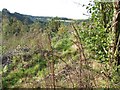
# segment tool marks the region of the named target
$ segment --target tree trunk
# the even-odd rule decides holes
[[[50,46],[50,51],[52,52],[52,56],[50,57],[52,57],[52,61],[49,63],[51,63],[50,70],[51,68],[52,80],[52,86],[53,90],[55,90],[55,79],[54,66],[55,61],[54,58],[53,54],[53,50],[51,42],[51,36],[52,35],[48,34],[49,46],[50,44],[49,48]]]
[[[114,15],[113,19],[114,25],[112,29],[112,38],[113,36],[112,40],[113,38],[111,45],[111,49],[110,47],[111,51],[111,59],[110,57],[111,60],[109,61],[113,62],[115,59],[115,63],[116,61],[117,65],[120,65],[120,1],[119,0],[115,0],[113,4],[114,8]]]

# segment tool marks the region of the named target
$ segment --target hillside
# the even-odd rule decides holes
[[[54,17],[34,16],[21,14],[17,12],[11,13],[6,9],[2,9],[2,19],[0,18],[2,22],[2,40],[3,40],[1,48],[2,48],[2,65],[3,67],[0,73],[2,76],[2,82],[3,88],[60,88],[90,88],[88,89],[95,88],[104,88],[108,87],[112,88],[119,88],[119,82],[120,80],[119,75],[119,71],[114,71],[112,67],[109,63],[109,54],[108,56],[109,43],[108,39],[110,39],[109,33],[106,32],[104,27],[96,21],[93,22],[94,18],[87,20],[75,20],[62,17]]]
[[[17,12],[13,13],[10,13],[7,9],[3,9],[2,12],[2,14],[7,16],[8,18],[13,17],[23,22],[28,21],[26,22],[30,24],[36,21],[44,22],[48,22],[49,21],[53,18],[55,17],[51,17],[39,16],[34,16],[21,14]],[[70,19],[63,17],[61,17],[57,18],[62,21],[63,20],[67,21],[65,22],[69,21],[73,21],[74,20]]]
[[[43,17],[36,17],[27,15],[23,15],[18,13],[10,13],[7,9],[3,9],[2,13],[3,31],[3,56],[2,60],[3,70],[3,86],[6,87],[26,87],[25,85],[28,84],[27,87],[37,87],[41,82],[44,85],[39,87],[45,87],[44,84],[45,83],[38,80],[41,80],[46,77],[50,74],[48,70],[49,68],[49,64],[48,66],[49,60],[48,62],[47,58],[53,58],[50,56],[54,53],[51,53],[51,46],[56,50],[52,51],[56,54],[64,56],[65,55],[70,52],[70,53],[74,53],[77,51],[69,51],[69,49],[73,49],[71,47],[72,44],[68,38],[72,32],[72,30],[71,25],[70,27],[71,22],[61,21],[62,20],[69,20],[71,19],[63,18]],[[60,63],[63,67],[66,67],[67,66],[59,62],[61,62],[58,57],[58,62],[57,60],[56,65]],[[38,82],[39,83],[34,86],[28,85],[31,83],[29,82],[37,83]],[[63,68],[59,69],[61,70],[57,69],[56,74],[64,70]],[[27,79],[29,79],[32,77],[30,76],[35,77],[35,81],[34,79],[31,79],[27,84]],[[70,32],[69,30],[68,32],[67,28],[71,28]],[[41,77],[45,74],[46,72],[45,77]],[[50,37],[49,34],[49,33],[51,33]],[[51,30],[52,32],[48,31]],[[48,38],[51,37],[51,39]],[[55,41],[58,40],[58,42]],[[61,55],[59,54],[60,52],[61,54]],[[10,81],[10,82],[8,81],[9,79]],[[67,27],[66,25],[67,23]],[[51,45],[50,43],[51,41]],[[67,50],[68,48],[68,52]],[[47,53],[47,57],[46,55]],[[20,79],[20,83],[19,81]],[[21,81],[22,79],[22,83]],[[18,81],[18,85],[17,83]]]

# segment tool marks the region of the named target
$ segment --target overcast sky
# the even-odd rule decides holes
[[[76,2],[81,4],[85,4],[89,3],[90,0],[0,0],[0,10],[4,9],[2,8],[7,8],[9,11],[13,13],[14,12],[18,12],[22,14],[26,14],[36,16],[54,16],[71,18],[76,19],[85,19],[89,17],[82,14],[84,13],[87,14],[87,10],[80,5],[78,4],[76,4]]]

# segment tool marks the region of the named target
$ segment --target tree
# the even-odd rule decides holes
[[[114,58],[117,63],[117,65],[120,65],[120,1],[119,0],[115,0],[113,4],[114,6],[114,13],[113,22],[113,26],[112,30],[113,38],[111,45],[111,49],[112,57],[113,58],[111,58],[113,62]]]
[[[58,31],[61,24],[59,20],[60,19],[56,17],[52,19],[51,20],[48,24],[49,24],[48,27],[52,32],[57,32]]]
[[[90,51],[92,51],[92,54],[95,60],[98,59],[100,61],[104,62],[106,66],[107,67],[103,68],[104,72],[103,72],[106,77],[110,83],[108,84],[112,86],[113,88],[116,84],[116,86],[119,87],[119,83],[120,79],[118,76],[119,76],[119,72],[120,58],[120,1],[118,0],[114,0],[114,2],[93,2],[95,3],[94,6],[90,7],[90,6],[87,7],[88,11],[92,13],[90,24],[89,22],[87,27],[87,25],[82,25],[84,26],[84,31],[81,30],[80,33],[82,34],[80,34],[83,39],[84,42]],[[88,30],[85,29],[86,27]]]

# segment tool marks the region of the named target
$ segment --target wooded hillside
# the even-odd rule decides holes
[[[2,33],[1,31],[2,44],[0,48],[2,51],[2,69],[0,73],[2,76],[2,87],[5,88],[86,88],[90,89],[93,88],[109,88],[120,89],[120,1],[118,0],[115,2],[94,2],[94,6],[91,1],[87,6],[83,5],[88,11],[91,15],[90,19],[84,20],[75,20],[66,18],[54,17],[43,17],[37,16],[25,15],[18,13],[10,13],[7,9],[3,9],[2,14],[2,20],[0,17],[0,21],[2,21]]]

